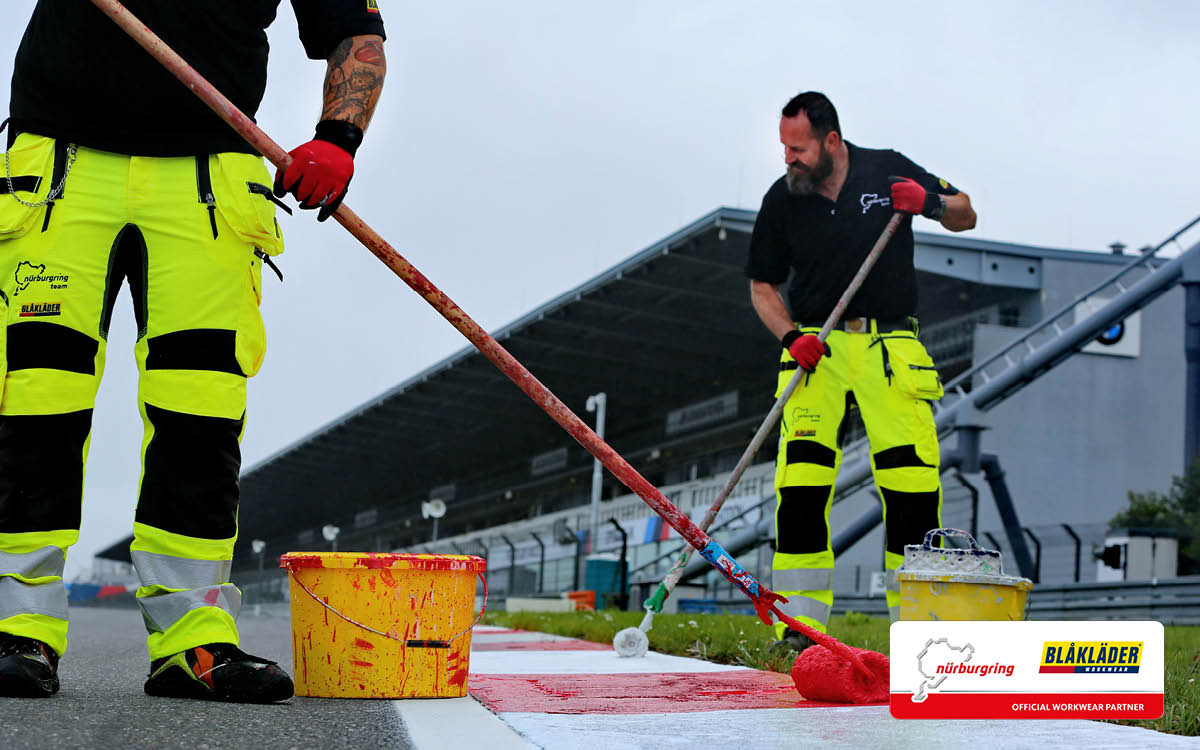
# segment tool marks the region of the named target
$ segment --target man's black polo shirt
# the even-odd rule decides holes
[[[228,151],[254,153],[253,148],[91,3],[79,0],[38,0],[16,55],[10,104],[13,131],[37,133],[96,149],[130,155],[168,157]],[[265,29],[273,22],[280,0],[124,0],[124,5],[252,120],[263,97],[267,76],[268,41]],[[366,0],[292,0],[301,41],[309,58],[325,59],[342,40],[355,35],[385,34],[377,3]],[[316,100],[317,90],[293,93]]]
[[[800,197],[789,192],[783,176],[766,192],[753,231],[745,273],[751,279],[781,285],[794,270],[787,301],[796,322],[824,322],[891,218],[889,175],[913,178],[927,190],[950,196],[959,191],[896,151],[859,148],[848,142],[849,170],[836,204],[818,193]],[[844,313],[844,317],[900,318],[917,312],[917,289],[913,255],[914,243],[910,217],[906,217]]]

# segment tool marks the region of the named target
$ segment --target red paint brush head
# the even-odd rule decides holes
[[[890,663],[888,657],[878,652],[849,647],[871,672],[871,677],[862,674],[845,658],[820,645],[814,645],[807,648],[797,656],[791,674],[796,688],[804,698],[814,701],[854,704],[885,703],[889,697]]]

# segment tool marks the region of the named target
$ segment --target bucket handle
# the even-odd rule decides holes
[[[320,598],[305,585],[296,575],[294,571],[289,567],[289,574],[296,583],[316,602],[344,620],[363,629],[381,636],[400,642],[407,647],[426,648],[449,648],[451,642],[471,631],[479,621],[485,611],[488,597],[488,589],[486,579],[482,571],[477,571],[477,575],[484,586],[484,599],[480,610],[473,623],[464,630],[447,640],[406,640],[396,636],[394,630],[387,632],[379,631],[350,618],[339,611]]]
[[[984,552],[969,532],[962,530],[948,527],[933,529],[927,532],[924,538],[923,547],[926,550],[933,551],[933,539],[938,536],[945,537],[953,537],[951,536],[965,537],[969,543],[971,551],[976,552]]]

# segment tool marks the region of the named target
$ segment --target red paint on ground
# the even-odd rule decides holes
[[[469,693],[494,712],[531,712],[557,714],[632,714],[698,712],[720,710],[813,707],[841,705],[807,700],[797,694],[789,675],[750,669],[711,673],[486,675],[473,674]]]
[[[472,651],[503,651],[507,650],[518,651],[591,651],[600,650],[613,651],[613,646],[609,643],[603,643],[591,642],[578,639],[570,639],[566,640],[529,641],[513,642],[483,642],[475,641],[472,645]]]
[[[487,636],[507,634],[525,633],[536,632],[516,629],[492,629],[490,628],[486,630],[479,630],[474,633],[476,638]]]
[[[363,639],[360,638],[355,640],[355,647],[368,650],[371,650],[375,648],[374,644],[371,643]]]

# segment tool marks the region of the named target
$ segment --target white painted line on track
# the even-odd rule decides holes
[[[564,636],[535,632],[511,633],[491,633],[483,632],[474,634],[472,638],[472,643],[485,643],[522,642],[547,642],[577,640]]]
[[[706,747],[773,747],[778,748],[815,747],[831,750],[858,750],[862,748],[977,747],[990,746],[1013,750],[1043,750],[1066,743],[1091,750],[1126,750],[1136,748],[1173,750],[1198,747],[1195,738],[1164,734],[1141,728],[1080,720],[941,721],[896,720],[891,717],[886,706],[872,707],[765,709],[664,714],[576,715],[513,712],[500,713],[500,717],[524,736],[541,747],[617,750],[651,750]]]
[[[643,658],[621,658],[613,651],[478,651],[470,654],[470,672],[474,674],[601,674],[691,672],[715,672],[747,669],[744,667],[717,664],[694,659],[650,652]]]
[[[470,697],[437,699],[407,699],[392,702],[404,723],[415,750],[462,750],[466,748],[486,748],[490,750],[537,750],[538,746],[521,737],[511,726]]]

